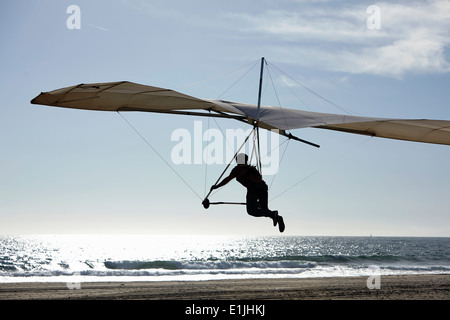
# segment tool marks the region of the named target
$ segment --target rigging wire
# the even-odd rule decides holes
[[[230,86],[216,98],[218,100],[229,91],[239,82],[252,71],[255,67],[257,65],[261,62],[258,59],[256,62],[248,64],[246,66],[236,69],[235,71],[242,69],[251,65],[251,67]],[[228,146],[232,149],[234,149],[234,141],[232,145],[229,140],[228,142],[227,136],[228,135],[224,134],[224,131],[219,124],[215,117],[211,118],[213,119],[217,127],[225,138],[225,140]],[[244,140],[247,141],[249,136],[253,134],[255,136],[254,127],[247,136],[248,137]],[[209,195],[212,196],[217,192],[220,190],[218,189],[217,189],[212,192],[209,192]],[[205,187],[207,178],[206,173],[205,174]],[[232,161],[233,161],[235,157],[233,157],[230,161],[230,165]],[[241,148],[245,145],[245,141],[244,143],[241,147]],[[205,195],[207,190],[206,191],[206,186],[205,189]],[[224,170],[226,171],[228,167],[229,166]]]
[[[339,105],[324,97],[314,91],[285,72],[276,66],[272,64],[269,64],[281,73],[311,93],[330,104],[335,107],[346,113],[350,115],[355,115],[350,110],[344,107]]]
[[[373,136],[369,136],[369,137],[350,148],[350,149],[339,155],[320,168],[311,173],[293,185],[278,194],[269,200],[271,201],[277,198],[300,184],[311,177],[330,166],[346,155],[354,150],[364,144],[368,141],[373,138]]]
[[[287,127],[287,120],[284,114],[281,104],[271,73],[269,69],[269,65],[282,74],[295,82],[302,87],[318,97],[339,109],[349,114],[353,114],[345,108],[325,98],[309,88],[276,66],[264,60],[266,69],[267,69],[278,103],[282,112],[283,118]],[[201,201],[203,199],[191,186],[170,164],[150,143],[118,110],[117,112],[121,117],[131,128],[153,151]],[[337,160],[369,140],[372,136],[365,140],[339,156],[325,166],[316,170],[293,185],[272,198],[271,201],[277,198],[329,166]],[[258,61],[239,68],[230,72],[224,73],[186,86],[192,86],[215,79],[252,65],[252,67],[234,82],[231,86],[218,96],[219,99],[236,85],[241,80],[258,64],[259,60]],[[283,159],[288,147],[290,139],[287,140],[269,152],[266,156],[278,148],[287,141],[287,142],[280,160],[280,163]],[[206,164],[205,175],[205,188],[204,192],[206,193],[207,179],[207,166]],[[222,129],[217,122],[215,118],[213,118],[219,130],[223,133]],[[255,136],[255,129],[260,129],[256,124],[252,131]],[[271,188],[276,175],[273,176],[270,186]],[[210,125],[209,118],[208,119],[208,130]],[[261,154],[259,154],[259,161],[261,161]],[[252,158],[255,151],[254,149],[252,152]],[[255,149],[255,143],[252,148]],[[227,144],[231,144],[228,140]],[[210,191],[208,195],[212,195]],[[231,162],[225,170],[226,171]],[[251,133],[246,140],[250,137]],[[266,87],[268,84],[266,81]]]
[[[118,111],[117,112],[121,117],[133,130],[147,145],[149,147],[156,153],[159,157],[184,183],[201,201],[203,199],[202,198],[183,178],[170,164],[150,143],[130,122]]]
[[[215,185],[219,182],[225,173],[228,169],[235,158],[240,151],[245,145],[252,134],[254,135],[254,133],[255,129],[254,128],[246,138],[242,144],[238,149],[231,160],[230,161],[217,180],[214,184]],[[206,201],[213,191],[214,190],[210,190],[208,194],[205,196],[205,200],[203,201]]]
[[[238,79],[228,88],[221,94],[216,98],[219,99],[226,93],[230,90],[242,79],[260,62],[258,60],[251,68]]]
[[[270,70],[267,64],[267,69],[269,76],[270,79],[272,84],[273,89],[275,93],[276,98],[278,102],[285,124],[289,131],[289,127],[282,107],[281,104],[278,93],[277,92],[274,82],[271,75]]]
[[[282,163],[286,152],[290,141],[290,139],[286,139],[282,144],[278,146],[278,148],[283,144],[286,142],[288,142],[287,143],[284,149],[283,153],[281,157],[278,165],[281,166],[281,162]],[[277,174],[274,174],[272,178],[271,182],[269,186],[269,190],[270,190]],[[273,150],[270,151],[270,152],[271,153]]]
[[[230,71],[219,74],[202,80],[185,85],[177,89],[180,90],[189,87],[195,86],[200,84],[205,83],[210,81],[215,80],[233,73],[245,68],[246,68],[251,65],[253,65],[251,69],[250,70],[257,64],[259,60],[258,61],[249,63],[243,66],[237,68]]]
[[[289,128],[286,117],[284,113],[280,99],[273,80],[272,75],[270,71],[269,64],[266,60],[266,67],[275,95],[285,123],[286,127],[289,131]],[[267,154],[265,155],[271,154],[274,150],[279,148],[280,146],[286,142],[288,142],[285,147],[281,158],[278,165],[280,165],[283,160],[285,154],[289,145],[290,139],[286,139],[282,144],[272,150]],[[270,190],[277,175],[278,174],[274,174],[272,178],[271,182],[269,186],[269,190]]]
[[[351,115],[353,114],[347,109],[333,102],[310,89],[300,82],[276,66],[266,61],[268,74],[272,83],[273,89],[283,116],[285,123],[286,127],[288,127],[287,121],[283,111],[279,97],[269,68],[269,65],[274,68],[278,72],[292,80],[299,85],[311,93],[335,107]],[[309,178],[313,176],[339,159],[366,142],[373,137],[369,137],[362,142],[351,148],[347,151],[329,163],[324,167],[318,169],[302,179],[293,185],[272,198],[271,197],[270,202],[298,185]],[[302,103],[306,105],[295,93],[287,84],[286,85],[290,90]],[[287,150],[289,143],[285,147],[280,162],[281,163]],[[269,189],[271,188],[274,181],[276,175],[273,176]],[[285,82],[282,78],[282,82],[285,83]],[[286,140],[290,142],[290,139]]]
[[[278,74],[278,77],[281,81],[284,86],[290,91],[292,95],[296,97],[299,102],[300,102],[303,109],[303,107],[305,108],[309,111],[313,111],[305,101],[298,96],[297,92],[294,91],[291,85],[289,85],[285,79],[285,78],[282,77],[282,75]],[[273,70],[276,71],[278,70]]]
[[[204,187],[204,194],[206,194],[207,184],[207,178],[208,168],[209,152],[206,152],[205,166],[205,170]],[[207,130],[208,134],[207,141],[211,140],[210,139],[210,117],[208,117],[207,122],[208,129]]]
[[[222,128],[217,121],[215,117],[212,117],[212,118],[220,132],[221,132],[222,136],[225,137],[225,140],[228,145],[231,149],[233,149],[233,145],[226,139],[226,135],[223,130]],[[209,195],[212,196],[220,190],[221,189],[216,189]],[[207,177],[205,173],[205,185],[206,183]],[[206,187],[205,190],[204,194],[206,195],[207,193]],[[230,159],[230,163],[232,160],[234,159]],[[205,164],[206,167],[209,165]]]

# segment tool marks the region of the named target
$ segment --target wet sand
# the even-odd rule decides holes
[[[236,300],[360,300],[450,300],[450,275],[405,275],[403,276],[381,276],[379,280],[380,288],[368,289],[367,284],[367,277],[348,277],[293,279],[257,279],[235,280],[160,282],[95,282],[75,284],[59,283],[0,283],[0,300]]]

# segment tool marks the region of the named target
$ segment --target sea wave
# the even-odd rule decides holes
[[[90,270],[74,271],[62,270],[23,272],[14,272],[7,275],[0,276],[0,282],[26,282],[43,281],[50,282],[54,281],[59,282],[85,282],[108,281],[185,281],[189,280],[198,281],[210,280],[231,279],[270,278],[304,278],[327,277],[346,277],[380,275],[431,274],[450,274],[450,268],[445,266],[426,266],[412,268],[407,266],[401,267],[381,267],[371,266],[367,267],[355,266],[354,267],[346,266],[339,267],[333,266],[317,266],[313,268],[240,268],[218,269],[179,269],[173,270],[154,268],[156,269],[122,269]]]
[[[316,277],[341,276],[361,276],[375,274],[420,274],[441,273],[450,274],[449,239],[374,238],[316,237],[242,238],[192,238],[178,239],[169,246],[165,241],[155,241],[155,237],[122,237],[112,244],[110,238],[78,237],[68,238],[59,236],[50,238],[44,237],[0,237],[0,282],[17,281],[24,279],[28,281],[50,281],[56,279],[83,277],[85,281],[99,281],[113,278],[121,281],[192,280],[201,280],[235,278]]]
[[[181,270],[185,269],[190,270],[211,270],[246,269],[250,268],[267,269],[294,268],[312,268],[316,266],[316,262],[304,261],[277,260],[271,261],[264,260],[260,261],[105,261],[104,264],[107,269],[122,270],[133,270],[154,269],[177,270]]]
[[[223,261],[214,259],[205,261],[163,261],[159,260],[153,261],[143,261],[139,260],[131,261],[105,261],[104,264],[107,269],[139,270],[146,269],[164,269],[169,270],[192,269],[229,269],[252,268],[259,268],[263,269],[272,268],[312,268],[318,265],[359,265],[363,266],[372,265],[400,265],[404,264],[410,266],[433,263],[439,264],[440,259],[431,260],[422,258],[417,256],[404,257],[393,255],[386,255],[377,254],[373,255],[357,255],[359,256],[334,255],[300,256],[301,255],[287,256],[266,257],[261,259],[253,258],[240,258],[233,260],[227,260]],[[449,261],[443,260],[446,265]]]

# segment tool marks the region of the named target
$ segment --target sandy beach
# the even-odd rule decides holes
[[[379,281],[380,288],[369,289],[367,285],[367,277],[350,277],[291,279],[258,279],[203,281],[163,282],[100,282],[82,283],[78,285],[63,283],[0,283],[0,300],[147,300],[450,300],[450,275],[405,275],[403,276],[380,276]]]

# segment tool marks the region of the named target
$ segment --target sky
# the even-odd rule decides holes
[[[329,1],[325,0],[199,1],[150,1],[128,0],[106,1],[30,1],[1,1],[0,17],[1,57],[0,151],[0,234],[62,234],[66,233],[111,234],[185,234],[280,235],[269,219],[250,217],[243,206],[221,205],[204,209],[200,201],[225,168],[226,162],[206,165],[204,161],[177,164],[172,154],[179,142],[173,138],[174,132],[190,133],[194,149],[196,129],[215,133],[248,128],[240,122],[159,114],[115,113],[75,110],[29,104],[39,93],[82,83],[128,81],[175,90],[199,98],[228,100],[257,104],[259,61],[264,56],[268,63],[264,71],[262,104],[321,112],[392,118],[418,118],[450,120],[450,3],[446,1]],[[300,129],[291,133],[322,146],[316,148],[280,137],[278,154],[281,161],[277,174],[264,176],[269,185],[269,208],[279,211],[286,223],[285,235],[362,236],[450,236],[450,150],[448,146],[383,139],[315,129]],[[212,196],[211,201],[245,201],[245,189],[234,180]]]

